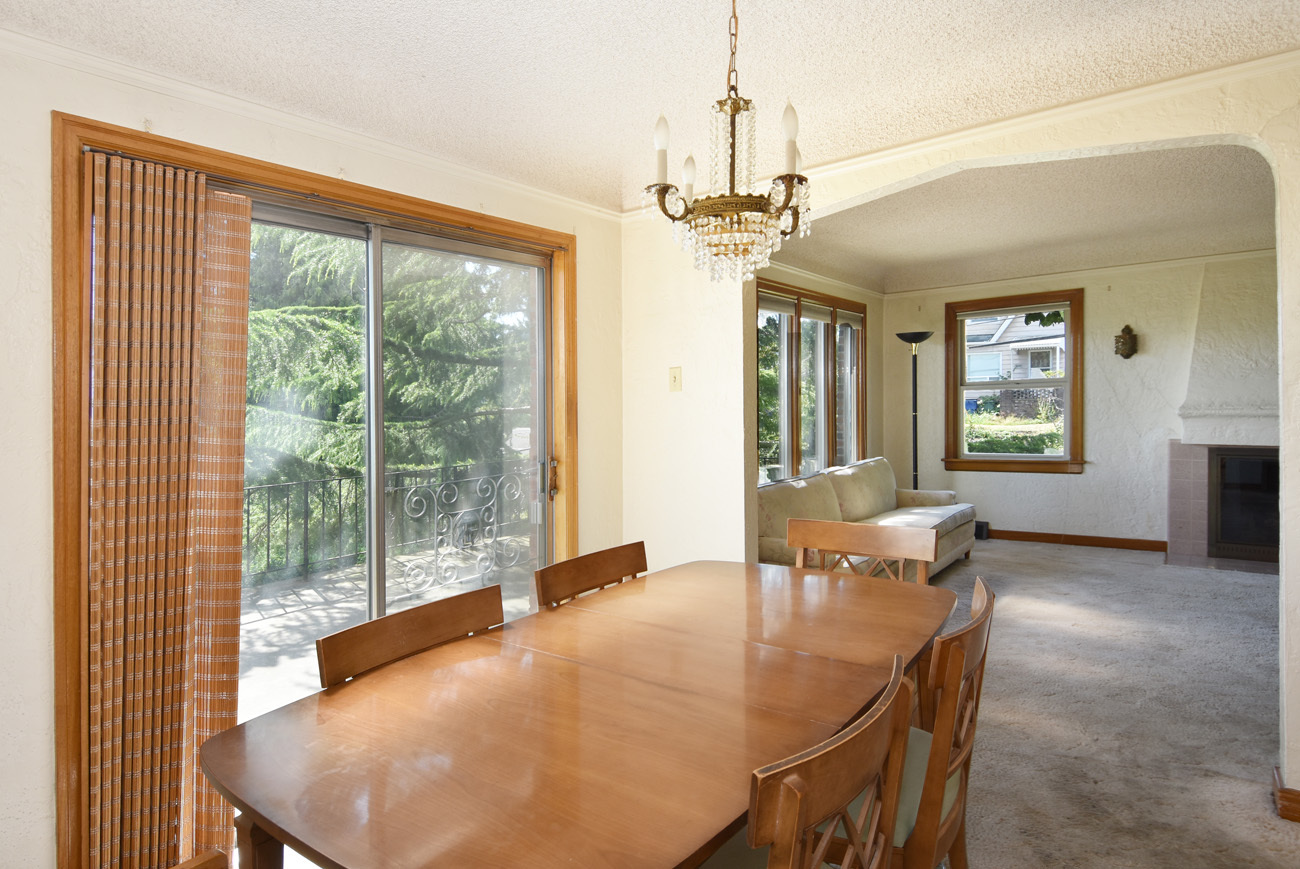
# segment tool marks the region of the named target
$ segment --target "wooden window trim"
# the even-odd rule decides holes
[[[858,329],[857,431],[856,460],[866,459],[866,334],[867,305],[863,303],[775,281],[760,278],[756,281],[755,308],[751,321],[755,323],[760,306],[757,298],[763,294],[778,296],[794,301],[796,311],[786,332],[791,349],[786,365],[791,387],[790,433],[792,473],[802,466],[802,438],[800,414],[801,369],[802,363],[801,333],[802,304],[807,303],[831,309],[831,339],[822,350],[827,373],[827,424],[823,433],[824,447],[828,456],[835,456],[835,435],[837,426],[838,374],[835,331],[840,310],[855,313],[862,317],[862,327]],[[789,480],[801,475],[793,473]]]
[[[578,531],[576,295],[576,239],[573,235],[478,213],[56,111],[51,113],[52,143],[53,454],[55,734],[56,756],[56,835],[59,866],[81,866],[88,849],[88,793],[84,775],[87,737],[82,696],[87,676],[84,611],[88,489],[85,445],[89,422],[87,388],[83,374],[89,354],[89,239],[82,239],[82,151],[90,147],[197,170],[230,187],[277,191],[307,203],[325,203],[361,217],[376,211],[445,236],[490,243],[551,257],[550,330],[552,370],[550,403],[558,492],[553,502],[555,559],[576,556]]]
[[[945,469],[955,471],[1079,474],[1083,472],[1086,463],[1083,457],[1084,343],[1084,289],[1043,292],[946,303],[945,311]],[[1046,306],[1055,304],[1069,304],[1070,314],[1067,323],[1069,409],[1067,423],[1067,454],[1061,458],[971,458],[962,455],[964,410],[961,405],[961,367],[965,349],[961,336],[960,317],[977,311]]]

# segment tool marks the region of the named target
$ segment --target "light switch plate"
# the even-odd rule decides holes
[[[670,367],[669,372],[669,392],[678,392],[682,390],[682,371],[680,366],[675,367]]]

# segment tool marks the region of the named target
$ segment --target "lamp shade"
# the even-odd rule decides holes
[[[932,331],[915,331],[911,332],[906,332],[896,333],[898,338],[904,342],[910,344],[918,344],[925,341],[934,334]]]

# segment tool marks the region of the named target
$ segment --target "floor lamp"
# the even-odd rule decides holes
[[[935,333],[928,331],[906,332],[896,333],[900,340],[911,345],[912,367],[912,486],[914,490],[919,488],[917,448],[917,348],[919,344],[931,337]]]

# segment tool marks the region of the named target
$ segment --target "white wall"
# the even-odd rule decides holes
[[[1182,443],[1269,446],[1278,446],[1278,329],[1276,276],[1276,255],[1255,260],[1252,268],[1207,268],[1202,291],[1186,397],[1178,412],[1183,422]]]
[[[918,383],[921,396],[919,450],[922,488],[955,489],[960,499],[976,505],[979,516],[997,529],[1153,540],[1166,539],[1168,440],[1183,436],[1179,408],[1186,396],[1203,285],[1250,287],[1254,298],[1267,297],[1266,319],[1274,314],[1276,296],[1275,253],[1257,254],[1089,271],[892,296],[885,301],[885,333],[914,329],[934,330],[935,337],[920,346]],[[1079,475],[953,472],[944,470],[944,306],[947,302],[1077,288],[1084,292],[1084,473]],[[884,398],[888,407],[905,408],[910,404],[909,349],[903,344],[890,358]],[[911,428],[905,413],[887,417],[884,452],[899,473],[910,464]],[[1113,337],[1127,324],[1139,335],[1139,353],[1126,360],[1113,353]],[[1276,350],[1263,366],[1273,366],[1273,389],[1276,383]]]
[[[571,233],[577,236],[580,546],[584,552],[622,540],[620,218],[435,162],[411,152],[211,93],[70,54],[0,31],[0,88],[5,94],[5,119],[0,131],[0,270],[5,316],[0,328],[0,407],[0,449],[6,457],[5,495],[0,501],[0,526],[6,563],[0,586],[0,657],[11,664],[5,692],[0,693],[0,775],[0,841],[4,842],[0,866],[55,866],[51,406],[51,110],[62,111],[535,225]]]
[[[645,540],[650,569],[702,559],[745,560],[747,543],[746,524],[746,466],[755,464],[756,420],[752,396],[754,375],[745,368],[747,335],[756,332],[752,321],[753,289],[735,281],[712,282],[674,242],[667,220],[642,215],[627,221],[623,235],[623,330],[624,536],[627,541]],[[669,392],[669,368],[682,368],[682,391]],[[748,357],[755,357],[751,336]]]

